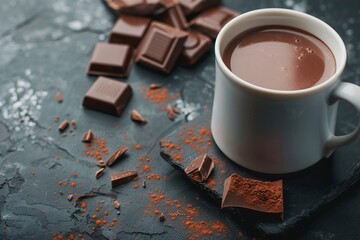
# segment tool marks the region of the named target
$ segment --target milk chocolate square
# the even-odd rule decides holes
[[[118,19],[111,32],[109,40],[110,43],[122,44],[126,44],[132,46],[133,48],[137,47],[141,39],[144,35],[152,19],[143,17],[126,15],[121,15]]]
[[[86,94],[83,100],[83,106],[87,108],[110,114],[120,116],[130,100],[133,94],[132,88],[128,84],[118,81],[103,77],[99,77]]]
[[[224,26],[231,20],[235,17],[241,14],[230,9],[223,7],[216,7],[205,11],[202,13],[197,17],[190,22],[190,27],[202,33],[207,35],[212,38],[215,39],[222,28]]]
[[[210,48],[211,46],[211,39],[207,36],[195,31],[190,31],[187,39],[184,44],[184,48],[180,57],[179,62],[182,66],[191,66],[195,64]]]
[[[117,44],[101,43],[97,43],[93,52],[88,68],[87,73],[89,74],[106,76],[127,77],[129,73],[132,63],[133,58],[133,54],[132,50],[129,45]]]
[[[179,4],[174,4],[174,5],[170,7],[165,11],[158,16],[158,20],[179,29],[185,29],[188,27],[188,23],[185,15],[183,11],[183,10]]]
[[[138,48],[137,52],[136,61],[142,64],[157,70],[162,71],[166,73],[170,73],[174,66],[183,49],[183,45],[188,35],[188,33],[172,27],[166,24],[154,21],[149,28],[146,34],[142,40]]]
[[[163,7],[161,0],[106,0],[107,5],[114,11],[117,13],[127,14],[138,15],[150,15],[154,13],[156,11]]]
[[[219,0],[179,0],[180,3],[184,10],[187,15],[197,13],[211,7],[213,7],[220,4],[222,2]]]

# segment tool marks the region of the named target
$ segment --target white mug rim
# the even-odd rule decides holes
[[[219,33],[215,43],[215,57],[218,65],[225,75],[236,84],[249,90],[254,92],[268,95],[290,97],[304,96],[319,92],[334,84],[340,77],[346,65],[347,54],[345,45],[342,39],[339,35],[333,28],[323,21],[311,15],[293,10],[278,8],[267,8],[265,9],[260,9],[247,12],[233,19],[225,25]],[[296,18],[305,18],[311,21],[315,21],[332,34],[332,35],[336,40],[344,57],[340,60],[335,58],[337,66],[334,74],[328,79],[320,84],[305,89],[295,90],[278,90],[261,87],[248,82],[235,75],[224,63],[220,50],[221,41],[225,33],[236,24],[246,18],[252,17],[259,14],[270,14],[268,13],[274,14],[278,13],[280,15],[288,14]],[[268,25],[267,23],[262,26]],[[332,52],[333,49],[329,48]]]

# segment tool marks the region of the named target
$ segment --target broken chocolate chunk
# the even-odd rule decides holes
[[[283,189],[282,180],[272,182],[262,181],[244,178],[234,173],[229,177],[225,180],[222,201],[222,208],[226,208],[231,207],[257,211],[258,212],[270,214],[283,214]]]
[[[216,7],[205,11],[202,13],[197,17],[190,22],[190,26],[194,29],[214,39],[215,39],[222,28],[224,26],[231,20],[240,14],[240,13],[234,11],[230,9],[223,7]]]
[[[89,130],[83,135],[82,142],[89,143],[91,142],[93,138],[93,134],[92,130]]]
[[[118,116],[120,116],[123,111],[130,100],[133,94],[132,88],[128,84],[118,81],[103,77],[99,77],[86,94],[83,101],[83,106],[87,108]]]
[[[125,154],[128,149],[128,147],[127,146],[123,146],[121,147],[114,152],[109,158],[106,163],[109,166],[111,166]]]
[[[170,73],[174,67],[176,62],[182,51],[184,46],[183,45],[188,35],[188,33],[170,26],[169,25],[154,21],[150,26],[147,32],[141,42],[138,49],[136,57],[136,61],[144,65],[152,68],[166,73]]]
[[[131,170],[133,171],[122,172],[114,174],[111,177],[111,184],[112,188],[116,187],[116,186],[132,181],[136,176],[137,178],[137,172],[135,170]]]
[[[206,181],[212,172],[214,168],[214,163],[213,161],[209,156],[205,154],[198,157],[190,163],[190,165],[184,170],[187,175],[192,179],[197,182],[202,182]]]
[[[125,44],[129,45],[134,48],[136,48],[146,31],[152,19],[142,17],[126,15],[121,15],[114,26],[111,32],[109,40],[110,43],[121,44]]]
[[[88,74],[99,75],[104,76],[127,77],[131,68],[133,59],[133,52],[130,45],[121,44],[101,43],[97,43],[93,52],[87,71]]]
[[[96,171],[95,175],[97,179],[101,177],[104,173],[104,168],[99,169],[98,171]]]
[[[188,23],[185,15],[180,5],[176,4],[174,4],[174,5],[162,13],[158,16],[158,20],[174,27],[180,29],[185,29],[188,27]]]

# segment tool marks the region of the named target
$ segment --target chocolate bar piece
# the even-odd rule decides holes
[[[132,64],[133,54],[132,50],[129,45],[117,44],[101,43],[97,43],[95,47],[94,51],[87,70],[88,74],[107,76],[126,77],[128,76],[130,69]]]
[[[231,20],[235,17],[241,14],[230,9],[223,7],[216,7],[205,11],[202,13],[197,17],[190,22],[190,27],[200,32],[205,34],[214,39],[215,39],[222,28],[224,26]]]
[[[184,170],[187,175],[192,179],[197,182],[202,182],[206,181],[212,172],[214,168],[214,163],[213,161],[209,156],[205,154],[198,157],[190,163],[190,165]]]
[[[188,15],[192,14],[197,13],[211,7],[213,7],[220,4],[222,2],[219,0],[179,0],[179,1],[185,12]]]
[[[185,15],[180,5],[176,4],[175,4],[166,11],[165,11],[161,14],[158,16],[158,20],[159,20],[167,24],[179,29],[185,29],[188,27],[188,23]]]
[[[138,45],[141,39],[145,33],[152,19],[143,17],[126,15],[122,15],[118,19],[111,32],[109,40],[110,43],[122,44],[126,44],[132,46],[130,47],[136,48]]]
[[[233,174],[225,180],[223,193],[222,204],[222,208],[226,208],[231,207],[257,211],[257,212],[269,214],[278,214],[282,216],[283,212],[283,190],[282,179],[274,182],[268,182],[244,178],[237,174]]]
[[[116,186],[132,181],[136,176],[137,178],[137,172],[135,170],[131,170],[133,171],[122,172],[111,175],[111,184],[112,188],[116,187]]]
[[[83,100],[83,106],[87,108],[118,116],[120,116],[123,111],[131,98],[133,94],[132,88],[128,84],[118,81],[103,77],[99,77],[86,94]]]
[[[106,0],[107,5],[114,11],[117,13],[129,14],[136,15],[150,15],[154,13],[156,11],[163,7],[161,0]]]
[[[127,152],[128,148],[127,146],[123,146],[121,147],[114,152],[109,158],[106,163],[109,166],[111,166],[123,156]]]
[[[190,31],[187,39],[184,44],[184,48],[179,60],[179,63],[183,66],[191,66],[195,64],[210,48],[211,46],[211,39],[208,37],[198,32],[194,31]]]
[[[183,45],[188,35],[188,33],[165,24],[158,22],[154,21],[149,28],[145,36],[142,40],[139,46],[136,58],[136,61],[142,64],[166,73],[170,73],[174,66],[183,49]]]

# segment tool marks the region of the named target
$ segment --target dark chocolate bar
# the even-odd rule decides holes
[[[183,49],[183,45],[188,35],[189,34],[179,29],[174,28],[166,24],[154,21],[149,28],[145,36],[142,40],[140,44],[137,52],[136,61],[142,64],[166,73],[170,73],[174,66]]]
[[[87,108],[118,116],[120,116],[123,111],[131,98],[133,94],[132,88],[128,84],[118,81],[103,77],[99,77],[86,94],[83,100],[83,106]]]
[[[133,56],[132,48],[128,45],[119,44],[101,43],[97,43],[94,50],[87,70],[88,74],[107,76],[126,77],[128,76],[132,64]]]

